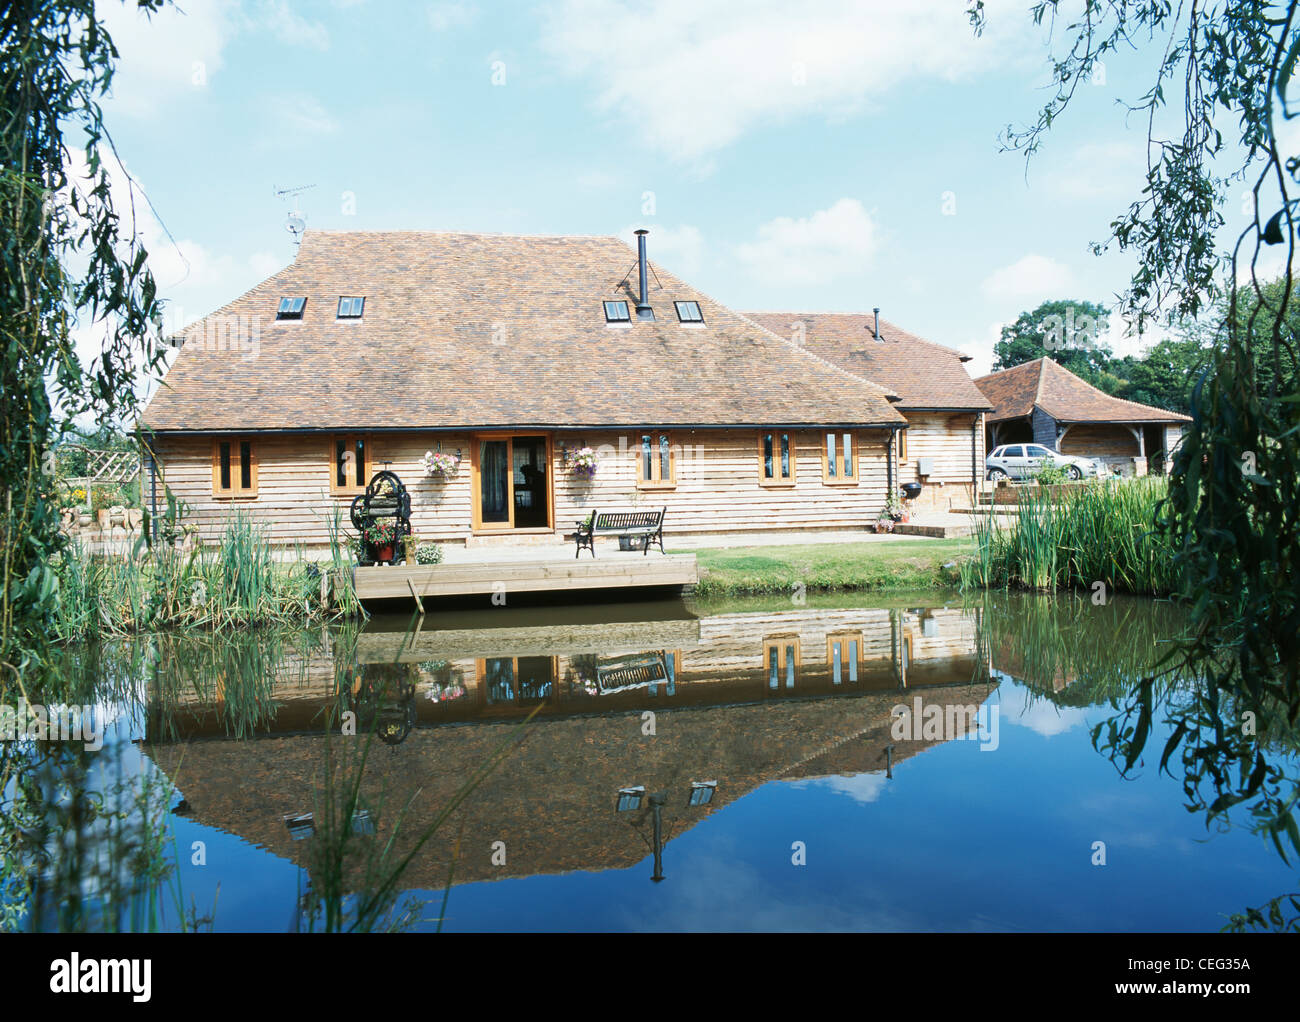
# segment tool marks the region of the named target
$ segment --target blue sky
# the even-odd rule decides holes
[[[998,327],[1045,298],[1108,300],[1132,272],[1128,256],[1094,257],[1087,248],[1141,188],[1146,120],[1127,122],[1117,100],[1135,101],[1148,86],[1152,54],[1107,64],[1103,80],[1089,85],[1027,169],[1022,155],[998,151],[999,130],[1031,119],[1046,98],[1048,31],[1031,25],[1028,0],[990,3],[990,28],[976,40],[959,0],[772,2],[557,0],[546,5],[382,0],[193,0],[148,22],[114,0],[100,5],[123,57],[106,111],[119,153],[158,214],[142,213],[139,225],[176,327],[214,310],[292,260],[293,242],[283,225],[294,200],[276,198],[274,189],[315,184],[297,199],[311,229],[410,229],[559,234],[622,234],[647,226],[651,257],[722,302],[740,310],[869,311],[974,356],[970,369],[985,372]],[[1245,222],[1238,204],[1228,204],[1229,228]]]

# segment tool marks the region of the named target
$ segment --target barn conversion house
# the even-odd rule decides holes
[[[548,542],[565,535],[592,509],[665,507],[669,534],[861,528],[874,524],[896,483],[894,435],[930,416],[976,416],[967,378],[959,400],[915,392],[902,369],[889,377],[906,390],[905,416],[896,387],[860,375],[855,357],[836,360],[727,308],[646,259],[644,232],[637,253],[616,237],[557,237],[408,232],[307,232],[292,264],[184,332],[179,352],[142,416],[155,478],[183,501],[200,535],[213,536],[236,509],[268,525],[274,542],[322,546],[336,506],[345,509],[375,471],[387,467],[399,475],[412,494],[412,526],[417,538],[449,543]]]

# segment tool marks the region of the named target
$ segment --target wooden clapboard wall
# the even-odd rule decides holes
[[[642,490],[636,485],[636,431],[553,434],[550,470],[554,488],[555,525],[551,538],[570,533],[590,509],[667,507],[666,534],[782,531],[789,529],[863,529],[871,527],[885,503],[887,431],[854,431],[857,485],[834,485],[823,482],[822,432],[795,431],[795,477],[793,486],[771,487],[760,484],[757,430],[672,430],[676,484],[671,490]],[[351,495],[331,495],[332,441],[327,435],[254,436],[258,468],[256,497],[249,499],[218,499],[213,496],[212,437],[156,437],[154,447],[163,481],[190,510],[186,519],[206,542],[217,538],[232,514],[245,511],[268,526],[273,543],[319,547],[328,543],[328,523],[337,507],[347,534],[352,531],[347,519]],[[381,434],[369,436],[371,471],[387,467],[398,474],[412,494],[412,529],[418,539],[448,543],[463,542],[472,537],[471,460],[473,433],[457,434]],[[583,479],[561,465],[563,447],[593,446],[605,453],[594,480]],[[463,455],[459,473],[447,480],[425,478],[420,462],[426,451],[440,449]]]

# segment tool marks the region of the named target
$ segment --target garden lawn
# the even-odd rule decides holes
[[[788,593],[801,582],[807,591],[920,589],[957,587],[961,577],[955,566],[975,552],[974,540],[966,538],[918,540],[729,548],[696,550],[701,579],[695,593],[706,597],[735,595]]]

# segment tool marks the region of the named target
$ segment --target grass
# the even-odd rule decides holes
[[[700,571],[696,594],[703,598],[789,594],[802,584],[804,592],[920,590],[956,586],[960,577],[958,566],[975,552],[974,541],[965,538],[876,541],[719,549],[695,550]]]
[[[969,588],[1019,588],[1047,592],[1076,589],[1098,592],[1097,583],[1104,583],[1106,593],[1119,592],[1166,597],[1178,588],[1171,542],[1155,530],[1157,507],[1168,491],[1165,477],[1145,477],[1135,479],[1097,483],[1054,494],[1025,492],[1008,528],[998,528],[990,517],[978,523],[975,538],[975,556],[962,563],[963,586]]]

